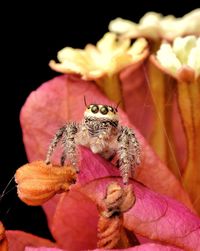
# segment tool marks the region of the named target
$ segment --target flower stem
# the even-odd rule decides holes
[[[100,78],[95,80],[97,84],[103,92],[109,99],[113,101],[117,104],[120,102],[119,106],[122,108],[124,108],[124,104],[123,100],[121,84],[119,77],[119,74],[113,74],[111,75],[104,75],[104,76]]]
[[[200,106],[200,78],[192,83],[178,81],[178,102],[182,120],[185,132],[187,143],[187,161],[183,178],[183,183],[190,196],[196,210],[200,213],[200,110],[199,112]]]
[[[151,145],[158,155],[167,165],[175,175],[176,177],[180,179],[180,172],[175,153],[175,148],[172,135],[172,127],[171,123],[169,123],[172,111],[173,96],[174,80],[161,72],[153,63],[149,62],[148,69],[149,79],[150,83],[149,86],[153,101],[156,113],[155,117],[155,121],[154,128],[150,141]]]

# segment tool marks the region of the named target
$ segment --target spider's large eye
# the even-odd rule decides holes
[[[92,113],[96,113],[100,110],[99,109],[97,105],[93,105],[91,109]]]
[[[106,106],[102,106],[100,110],[100,112],[104,115],[106,115],[108,112],[108,108]]]

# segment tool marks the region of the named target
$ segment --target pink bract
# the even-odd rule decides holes
[[[156,244],[145,244],[128,250],[178,250],[180,249],[167,246],[170,245],[190,250],[197,250],[200,245],[200,219],[189,211],[185,206],[175,200],[179,200],[189,207],[192,207],[188,198],[180,183],[160,160],[137,129],[130,123],[126,114],[120,110],[119,112],[122,124],[131,127],[135,132],[141,144],[142,150],[142,164],[138,169],[135,178],[144,184],[132,180],[133,188],[136,195],[136,204],[130,211],[125,214],[125,227],[137,234],[145,237],[152,241],[160,242],[164,245]],[[67,250],[74,250],[95,249],[96,245],[96,234],[98,215],[96,205],[100,204],[105,192],[106,187],[110,181],[116,180],[121,184],[121,178],[119,175],[119,170],[111,164],[97,155],[92,154],[90,150],[80,147],[80,172],[77,183],[73,186],[70,192],[60,196],[58,195],[43,205],[47,214],[49,225],[54,237],[60,248]],[[75,76],[64,75],[53,79],[45,83],[29,96],[21,112],[21,123],[23,131],[23,137],[29,160],[32,161],[40,159],[45,159],[45,155],[49,144],[52,137],[58,128],[68,121],[81,121],[85,107],[83,99],[85,95],[88,103],[101,103],[112,104],[101,92],[94,83],[81,80]],[[58,162],[60,155],[59,149],[54,156],[53,162]],[[45,248],[40,251],[52,251]],[[33,251],[32,250],[27,248],[27,251]]]
[[[79,77],[67,75],[62,75],[51,80],[43,84],[35,91],[31,93],[22,109],[20,119],[23,132],[23,138],[27,154],[30,162],[39,159],[44,159],[50,142],[57,129],[59,128],[68,121],[74,121],[81,122],[85,108],[84,101],[84,95],[88,103],[98,103],[113,104],[101,92],[97,86],[92,82],[81,80]],[[142,164],[136,174],[136,179],[142,182],[153,190],[170,196],[184,203],[189,207],[192,208],[191,203],[187,195],[184,191],[180,183],[169,170],[160,160],[144,138],[140,133],[130,122],[126,114],[121,110],[119,110],[120,120],[121,124],[131,127],[135,132],[141,145],[142,151]],[[60,153],[58,150],[53,161],[58,163],[60,157]]]

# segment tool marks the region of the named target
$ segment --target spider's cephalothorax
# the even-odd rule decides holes
[[[61,165],[64,165],[65,161],[66,160],[72,164],[78,171],[77,162],[78,164],[78,157],[76,149],[77,145],[82,145],[87,147],[91,149],[93,153],[97,153],[107,159],[112,159],[117,153],[119,160],[119,166],[123,181],[126,185],[128,182],[128,180],[130,173],[132,176],[136,165],[140,164],[140,149],[139,144],[134,133],[130,128],[119,125],[118,115],[117,108],[112,107],[112,106],[96,104],[92,104],[86,107],[83,121],[79,124],[72,122],[73,123],[68,123],[59,129],[51,143],[47,154],[46,161],[47,164],[50,163],[50,159],[53,152],[58,142],[62,139],[63,151],[61,158]]]
[[[103,133],[105,134],[108,130],[110,133],[110,130],[115,131],[118,125],[118,117],[117,110],[110,106],[93,104],[88,106],[84,114],[84,125],[87,129],[91,137],[100,135]]]

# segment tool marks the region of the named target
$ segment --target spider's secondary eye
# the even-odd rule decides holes
[[[112,112],[114,112],[114,111],[113,107],[109,106],[109,110]]]
[[[106,115],[108,112],[108,108],[106,106],[102,106],[100,110],[100,112],[104,115]]]
[[[97,105],[93,105],[91,109],[92,113],[96,113],[100,110],[99,109]]]

